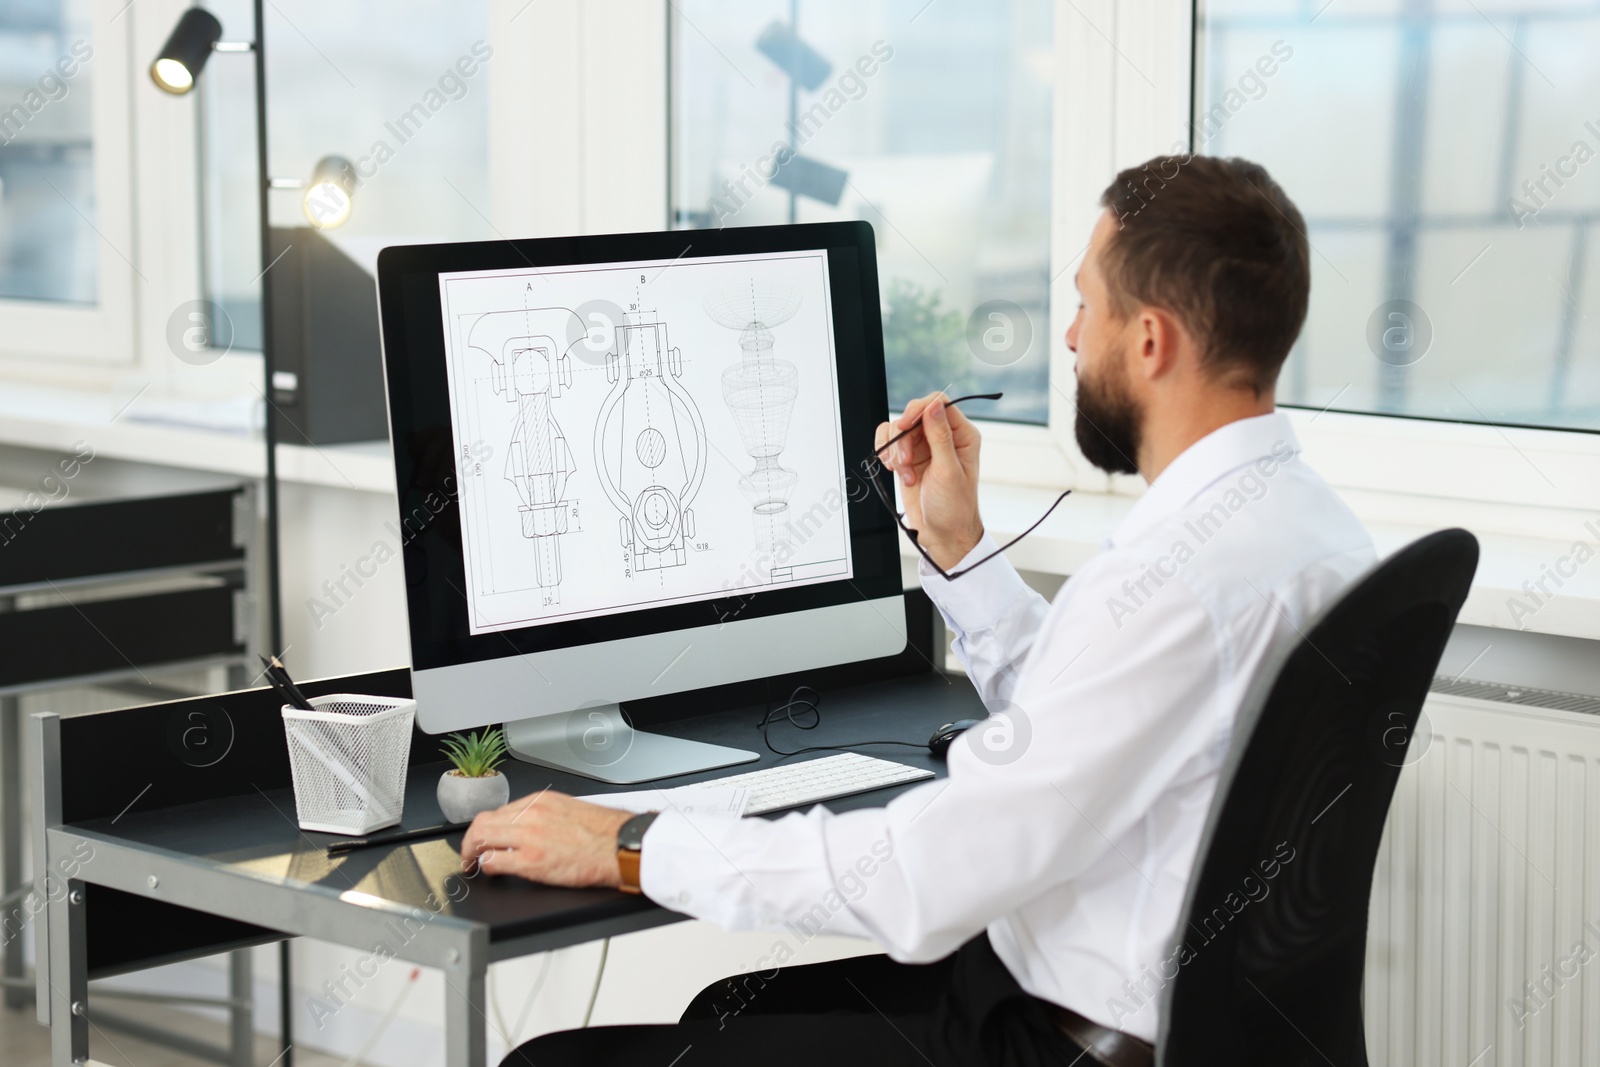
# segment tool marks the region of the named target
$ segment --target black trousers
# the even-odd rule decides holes
[[[524,1043],[503,1061],[502,1067],[597,1067],[610,1064],[652,1067],[706,1067],[710,1065],[789,1065],[947,1067],[1066,1067],[1079,1062],[1083,1050],[1054,1027],[1042,1003],[1024,992],[994,952],[985,933],[945,959],[929,965],[900,964],[880,955],[743,975],[719,981],[699,993],[676,1025],[615,1026],[552,1033]]]

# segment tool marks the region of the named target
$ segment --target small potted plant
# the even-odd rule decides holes
[[[475,733],[456,733],[445,738],[440,744],[453,766],[441,776],[436,794],[439,805],[447,820],[453,823],[469,823],[478,813],[500,807],[509,802],[509,779],[496,768],[506,757],[508,747],[500,729],[486,729]]]

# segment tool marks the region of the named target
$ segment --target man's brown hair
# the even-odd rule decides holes
[[[1237,378],[1259,393],[1272,387],[1304,323],[1310,287],[1308,242],[1301,213],[1262,166],[1245,160],[1194,156],[1161,156],[1119,173],[1100,199],[1120,225],[1101,260],[1116,315],[1125,317],[1142,304],[1164,308],[1179,317],[1201,347],[1203,364],[1220,376]]]

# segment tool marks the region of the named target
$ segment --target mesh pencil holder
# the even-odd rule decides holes
[[[359,835],[397,824],[401,818],[416,701],[344,693],[309,699],[313,710],[301,710],[285,704],[282,713],[290,757],[299,827],[304,830]]]

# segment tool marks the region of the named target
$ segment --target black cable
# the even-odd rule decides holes
[[[896,740],[874,740],[853,742],[845,744],[809,746],[789,751],[782,750],[772,744],[769,733],[776,717],[781,715],[798,730],[811,730],[820,725],[820,694],[810,686],[800,685],[793,690],[785,703],[769,709],[756,725],[762,732],[764,745],[772,752],[785,757],[816,751],[851,750],[859,747],[889,745],[927,749],[927,742],[908,742]],[[809,714],[811,720],[808,725],[802,720]]]

